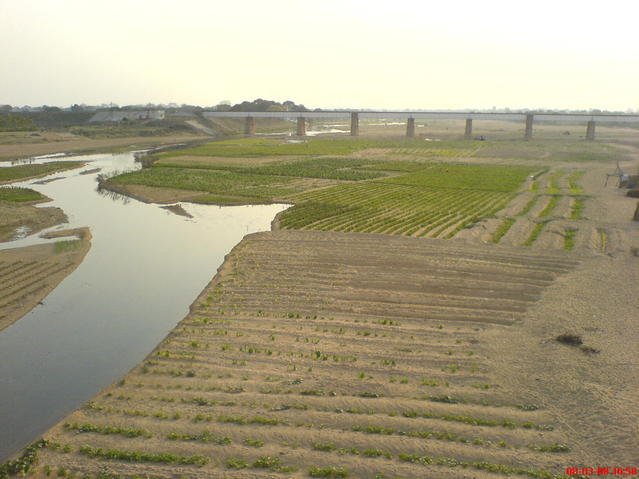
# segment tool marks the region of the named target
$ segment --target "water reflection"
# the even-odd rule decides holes
[[[131,202],[131,197],[125,195],[108,189],[104,187],[102,181],[98,181],[95,190],[98,194],[115,202],[120,202],[125,205]]]
[[[50,294],[40,306],[0,333],[0,461],[4,460],[128,371],[148,354],[188,311],[189,306],[213,276],[227,253],[248,233],[270,229],[271,219],[289,205],[269,205],[224,207],[179,203],[191,217],[177,215],[154,204],[143,203],[104,189],[96,190],[97,173],[82,175],[77,169],[62,172],[64,180],[29,186],[55,200],[43,205],[62,207],[69,219],[68,224],[51,230],[89,226],[93,235],[92,246],[83,263]],[[112,155],[92,155],[78,159],[91,163],[86,168],[101,168],[101,175],[138,167],[131,153]],[[2,248],[22,246],[48,241],[33,235],[18,241],[2,244]]]

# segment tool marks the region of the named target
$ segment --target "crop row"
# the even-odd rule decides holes
[[[290,229],[309,229],[339,231],[349,231],[438,237],[455,225],[471,223],[495,213],[504,207],[512,198],[512,194],[490,191],[464,190],[451,190],[387,184],[380,182],[372,182],[359,185],[341,185],[325,190],[301,195],[302,202],[283,214],[281,218],[282,227]],[[450,231],[446,237],[451,237],[455,233]]]
[[[244,174],[255,175],[316,178],[355,181],[382,177],[387,175],[378,171],[368,171],[368,167],[382,162],[371,160],[347,158],[335,158],[325,157],[309,160],[287,161],[265,166],[253,167],[242,167],[221,165],[214,162],[207,164],[200,161],[191,163],[183,161],[177,162],[163,161],[154,163],[153,168],[182,168],[227,171],[240,175]],[[424,169],[425,165],[416,164],[419,169]]]

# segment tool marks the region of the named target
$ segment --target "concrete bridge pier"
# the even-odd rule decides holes
[[[245,126],[244,131],[245,135],[251,136],[255,135],[255,121],[254,117],[249,116],[245,118]]]
[[[595,122],[594,120],[590,120],[587,124],[586,135],[586,140],[590,141],[594,141],[595,139]]]
[[[415,119],[413,118],[408,118],[407,121],[407,125],[406,136],[409,137],[414,137],[415,135]]]
[[[297,130],[296,132],[297,136],[305,136],[306,134],[306,122],[305,118],[301,117],[297,117]]]
[[[357,112],[352,112],[351,115],[351,136],[358,136],[359,134],[359,116]]]
[[[466,140],[470,140],[472,136],[472,119],[468,118],[467,120],[466,118],[465,128],[464,139]]]
[[[533,135],[533,127],[534,115],[532,114],[527,114],[526,117],[525,129],[524,140],[528,140],[532,139]]]

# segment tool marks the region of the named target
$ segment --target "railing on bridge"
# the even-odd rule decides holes
[[[581,123],[586,123],[586,139],[592,142],[595,138],[595,126],[597,122],[604,123],[639,123],[639,114],[602,114],[538,113],[491,113],[457,112],[398,111],[394,112],[384,111],[318,111],[296,112],[240,112],[216,111],[203,113],[204,117],[217,118],[245,118],[245,135],[255,135],[255,118],[277,118],[297,120],[297,136],[306,136],[306,119],[323,118],[339,119],[350,118],[351,122],[350,133],[353,137],[359,135],[359,119],[406,119],[406,136],[411,137],[415,136],[415,119],[452,119],[465,120],[464,138],[468,139],[472,138],[473,120],[493,120],[524,121],[524,139],[528,140],[533,138],[533,122],[538,121]]]

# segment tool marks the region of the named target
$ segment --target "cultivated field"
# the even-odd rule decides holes
[[[606,174],[614,171],[614,159],[628,160],[632,154],[620,145],[567,140],[470,142],[454,141],[426,142],[422,139],[354,138],[312,138],[303,143],[291,143],[286,139],[249,138],[222,141],[156,155],[151,168],[110,179],[105,187],[149,201],[189,201],[219,204],[244,204],[287,202],[296,205],[279,216],[275,227],[286,229],[381,233],[416,237],[473,238],[481,242],[503,242],[510,245],[571,250],[581,248],[607,251],[618,246],[627,247],[625,234],[599,214],[599,196],[609,196],[615,190],[612,179],[609,187],[603,187]]]
[[[491,477],[506,474],[551,478],[566,464],[585,460],[571,446],[571,435],[542,404],[529,403],[526,392],[514,390],[494,374],[484,337],[497,334],[503,341],[515,333],[528,307],[539,299],[556,277],[572,270],[578,262],[569,255],[540,255],[505,247],[464,247],[455,243],[377,235],[285,231],[251,235],[235,248],[216,278],[195,303],[191,313],[139,367],[45,435],[50,445],[40,453],[38,472],[94,474],[107,470],[110,474],[197,477],[269,477],[281,472],[297,477]]]
[[[639,360],[630,351],[639,338],[636,312],[639,307],[639,225],[631,220],[637,201],[604,180],[618,161],[625,172],[636,173],[638,154],[632,144],[575,141],[554,127],[532,142],[496,141],[434,141],[373,138],[313,139],[305,143],[290,143],[285,139],[250,139],[219,142],[159,155],[150,168],[110,179],[103,185],[146,199],[184,200],[223,204],[286,201],[295,204],[274,221],[276,231],[248,236],[231,252],[215,278],[195,301],[189,314],[149,356],[132,371],[49,431],[17,460],[2,467],[14,473],[31,468],[32,477],[158,478],[215,477],[242,478],[290,477],[435,478],[560,478],[568,467],[635,467],[639,421]]]

